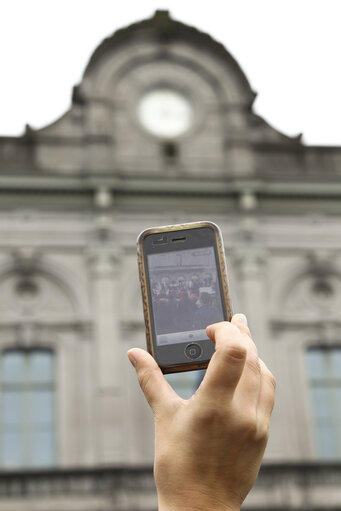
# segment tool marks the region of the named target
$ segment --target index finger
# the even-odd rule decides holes
[[[234,392],[241,377],[246,360],[247,354],[247,347],[244,340],[243,335],[237,327],[229,322],[225,321],[210,326],[207,330],[207,334],[216,345],[216,349],[211,359],[203,381],[200,386],[200,392],[205,392],[210,399],[227,401],[229,398],[232,399]]]

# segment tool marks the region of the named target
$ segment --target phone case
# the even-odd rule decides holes
[[[215,223],[208,221],[199,221],[197,222],[180,224],[176,225],[164,226],[149,228],[141,232],[137,240],[137,255],[139,276],[141,287],[147,346],[148,351],[154,358],[154,347],[152,339],[151,314],[148,297],[145,263],[143,248],[143,241],[147,235],[158,233],[200,228],[207,227],[213,229],[217,246],[217,250],[222,282],[223,293],[226,306],[226,316],[229,321],[232,316],[232,311],[228,286],[227,274],[224,249],[223,240],[220,228]],[[194,362],[185,364],[181,368],[178,364],[176,367],[169,366],[166,372],[187,371],[185,370],[201,369],[207,367],[207,363]]]

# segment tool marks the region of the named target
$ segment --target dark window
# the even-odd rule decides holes
[[[175,159],[178,155],[178,148],[175,142],[164,142],[162,146],[162,151],[165,158],[170,159]]]

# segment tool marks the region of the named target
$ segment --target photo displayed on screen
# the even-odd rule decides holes
[[[148,266],[151,289],[152,305],[156,335],[157,345],[163,345],[208,339],[205,330],[207,325],[224,320],[219,288],[214,250],[213,246],[209,247],[183,250],[148,255]]]

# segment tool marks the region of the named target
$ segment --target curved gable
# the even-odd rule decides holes
[[[252,175],[266,168],[275,161],[280,166],[288,167],[287,153],[293,150],[295,162],[301,146],[300,139],[287,137],[271,127],[260,117],[254,114],[252,107],[255,96],[245,75],[231,54],[219,43],[193,27],[172,19],[166,11],[157,11],[153,17],[117,31],[103,41],[93,53],[85,70],[81,83],[74,88],[71,108],[57,120],[39,130],[30,130],[30,143],[34,148],[34,167],[39,170],[67,173],[111,174],[129,176],[182,175],[191,177],[237,176]],[[169,106],[169,97],[179,105],[174,108],[187,109],[186,129],[161,129],[160,123],[150,130],[141,116],[141,102],[152,91],[168,97],[166,110],[170,108],[174,116],[186,114]],[[149,109],[148,118],[156,112]],[[163,108],[159,101],[158,106],[152,108]]]
[[[154,60],[159,62],[168,61],[181,63],[185,68],[196,69],[198,73],[203,73],[207,79],[221,88],[226,94],[225,100],[229,103],[251,106],[255,96],[245,75],[236,61],[223,45],[217,42],[208,35],[195,28],[174,20],[170,17],[168,11],[156,11],[155,15],[151,18],[131,25],[117,31],[102,42],[92,55],[86,68],[83,79],[85,92],[105,92],[105,88],[109,75],[124,73],[126,68],[134,65],[137,60],[141,65]]]

